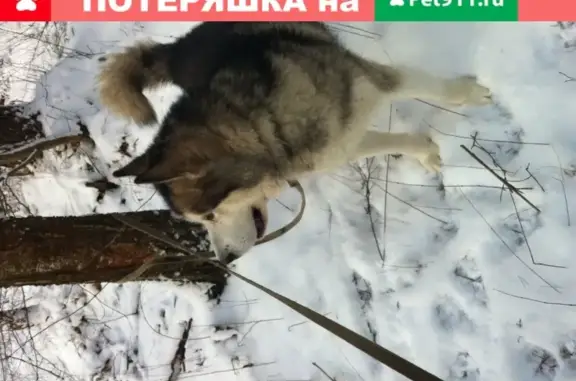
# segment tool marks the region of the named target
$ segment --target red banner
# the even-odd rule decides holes
[[[59,21],[372,21],[374,12],[374,0],[52,0],[52,21]]]
[[[576,0],[519,0],[518,5],[518,21],[576,21]]]
[[[0,21],[51,21],[51,0],[0,0]]]

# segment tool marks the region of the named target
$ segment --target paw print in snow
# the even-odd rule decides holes
[[[390,6],[404,6],[404,0],[390,0]]]
[[[36,11],[37,6],[36,5],[35,0],[18,0],[16,7],[17,11]]]

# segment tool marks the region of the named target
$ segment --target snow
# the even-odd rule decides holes
[[[64,45],[68,34],[66,23],[13,22],[0,22],[0,46],[3,50],[0,54],[0,95],[8,94],[10,99],[15,99],[21,101],[27,101],[32,99],[35,92],[36,82],[41,73],[47,70],[61,57],[69,53]]]
[[[560,73],[576,76],[576,54],[571,47],[576,33],[570,24],[562,30],[551,23],[381,23],[357,23],[337,27],[348,46],[371,59],[420,67],[445,76],[473,73],[494,92],[495,106],[457,109],[461,116],[415,100],[383,105],[374,127],[384,131],[429,131],[440,146],[445,166],[440,177],[428,174],[412,160],[381,157],[303,180],[308,206],[301,221],[290,233],[255,249],[236,263],[236,271],[343,324],[447,380],[562,381],[576,378],[575,254],[576,138],[574,127],[576,84]],[[405,379],[238,279],[231,279],[219,305],[207,300],[201,287],[148,282],[104,286],[100,292],[81,285],[27,290],[49,312],[41,327],[54,324],[37,336],[36,346],[43,356],[82,380],[109,366],[100,379],[167,380],[184,323],[193,318],[185,368],[179,379],[258,380],[342,380],[401,380]],[[96,170],[106,176],[131,159],[117,152],[124,138],[132,156],[141,153],[154,136],[155,128],[143,129],[112,117],[99,103],[93,85],[100,55],[147,37],[164,42],[187,31],[194,23],[74,23],[68,48],[86,53],[86,58],[64,58],[38,82],[34,106],[42,112],[47,134],[66,134],[78,130],[77,120],[87,125],[96,146]],[[78,215],[97,212],[158,209],[166,207],[152,189],[122,180],[122,191],[107,194],[99,205],[94,191],[82,185],[95,174],[87,172],[85,157],[62,158],[51,154],[43,173],[21,184],[25,200],[39,215]],[[289,189],[271,206],[271,231],[289,222],[299,208],[299,194]],[[459,147],[462,143],[502,175],[496,164],[508,170],[506,177],[515,187],[532,187],[522,193],[543,211],[539,214],[519,197],[501,189],[501,182]],[[180,91],[172,87],[148,93],[161,116]],[[43,380],[55,379],[44,371]]]

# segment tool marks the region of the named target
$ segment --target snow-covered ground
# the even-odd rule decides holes
[[[383,106],[374,128],[395,131],[429,130],[440,145],[445,166],[440,177],[428,174],[412,160],[380,157],[303,181],[309,205],[300,224],[290,233],[257,248],[237,262],[237,271],[347,326],[447,380],[499,381],[576,380],[576,253],[576,178],[576,79],[576,53],[572,49],[575,33],[551,23],[357,24],[336,26],[352,49],[372,59],[421,67],[446,76],[473,73],[494,92],[495,106],[447,111],[415,100]],[[186,368],[178,379],[257,380],[399,380],[403,378],[241,281],[231,279],[219,305],[207,301],[202,288],[149,282],[106,286],[101,291],[79,286],[29,290],[50,318],[40,325],[54,324],[36,337],[36,347],[44,357],[69,374],[85,380],[100,372],[102,380],[166,380],[184,325],[193,318],[187,349]],[[143,151],[155,133],[118,120],[100,108],[93,84],[99,56],[145,37],[167,42],[188,30],[193,23],[76,23],[68,48],[90,53],[91,57],[62,60],[38,84],[35,105],[43,111],[47,134],[58,134],[77,129],[76,119],[87,125],[98,148],[97,169],[108,174],[130,159],[117,152],[124,138],[134,155]],[[85,158],[52,159],[44,173],[22,183],[22,192],[33,210],[42,215],[68,215],[165,207],[151,189],[124,182],[122,192],[110,193],[97,205],[95,189],[86,188]],[[278,202],[271,202],[272,229],[287,223],[296,212],[300,197],[288,189]],[[522,190],[527,199],[543,210],[539,213],[519,197],[501,189],[502,183],[459,146],[463,144],[498,172]],[[179,92],[175,88],[149,93],[161,115]],[[42,379],[56,379],[41,370]]]
[[[27,101],[33,98],[36,90],[36,83],[39,77],[55,63],[59,58],[70,55],[71,51],[65,46],[69,31],[67,23],[14,22],[0,22],[0,98],[7,94],[10,100]]]

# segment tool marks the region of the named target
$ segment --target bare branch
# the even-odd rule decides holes
[[[505,292],[501,290],[495,289],[495,291],[508,296],[516,298],[534,302],[542,304],[551,305],[563,306],[568,307],[576,307],[576,303],[568,303],[552,302],[535,299],[512,294]]]
[[[564,266],[552,265],[539,262],[535,261],[534,255],[524,228],[514,197],[513,193],[509,192],[515,211],[516,216],[520,227],[521,233],[523,237],[525,242],[533,264],[543,266],[557,268],[567,268]]]
[[[384,198],[383,223],[382,229],[383,243],[383,250],[386,254],[386,241],[387,225],[388,221],[387,217],[388,211],[388,189],[389,183],[390,163],[392,156],[387,154],[386,163],[385,184],[384,193],[385,191]],[[391,102],[389,109],[388,131],[390,134],[392,127],[393,105]]]
[[[31,142],[26,142],[17,147],[13,146],[0,146],[0,166],[7,166],[23,160],[31,161],[31,160],[44,151],[68,144],[73,144],[86,143],[93,145],[94,143],[90,137],[85,135],[73,134],[75,135],[67,135],[43,139],[39,139]]]
[[[7,180],[12,175],[20,170],[30,163],[33,159],[38,153],[38,150],[35,149],[30,153],[28,157],[22,160],[13,168],[5,174],[0,175],[0,182]]]
[[[443,220],[428,213],[424,211],[420,208],[400,198],[389,192],[386,192],[389,196],[398,201],[416,210],[424,215],[425,215],[445,225],[449,224],[448,223],[448,221]],[[378,187],[385,191],[383,187],[378,184],[377,185]]]
[[[429,102],[416,98],[417,101],[421,103],[425,104],[434,108],[436,108],[449,113],[460,116],[465,118],[469,118],[469,116],[452,110],[436,105],[433,104]]]
[[[537,272],[528,265],[523,259],[518,256],[515,252],[506,242],[496,231],[485,218],[476,207],[472,202],[465,194],[460,188],[460,191],[462,195],[471,206],[475,212],[479,215],[492,232],[497,236],[500,241],[507,249],[510,253],[514,256],[531,272],[537,277],[557,292],[561,293],[559,289],[543,277]]]
[[[551,146],[552,150],[554,153],[558,163],[560,170],[560,172],[561,180],[558,180],[561,184],[563,192],[565,208],[566,212],[567,220],[567,226],[571,226],[571,216],[570,214],[568,201],[565,183],[564,171],[562,169],[562,164],[561,162],[558,154],[554,147],[555,146]]]
[[[335,381],[337,380],[333,377],[329,376],[327,372],[318,365],[317,363],[313,362],[312,361],[312,365],[316,367],[318,369],[331,381]]]
[[[540,142],[524,142],[520,141],[502,140],[492,139],[476,138],[472,136],[468,136],[452,134],[444,132],[434,127],[428,123],[424,122],[428,128],[432,129],[442,135],[456,138],[461,139],[470,140],[483,141],[497,143],[514,143],[522,145],[550,146],[550,143]]]
[[[476,155],[466,147],[464,145],[460,145],[461,149],[462,148],[479,163],[483,166],[498,179],[512,192],[516,193],[520,197],[528,204],[532,207],[539,213],[542,211],[532,203],[524,196],[520,190],[513,185],[506,179],[499,175],[486,164]]]
[[[543,192],[545,192],[545,190],[541,183],[539,181],[533,174],[530,170],[530,162],[526,167],[525,169],[528,174],[529,174],[530,178],[534,179],[534,180]]]
[[[236,374],[237,371],[247,369],[259,367],[267,366],[275,364],[275,362],[266,362],[258,364],[249,363],[244,365],[239,368],[234,367],[227,369],[218,370],[209,372],[197,373],[190,373],[186,374],[186,379],[189,379],[198,377],[202,377],[206,376],[232,372]]]
[[[376,225],[374,218],[373,212],[372,191],[372,175],[374,163],[374,157],[365,159],[366,165],[366,174],[359,165],[356,168],[356,170],[360,176],[362,181],[361,186],[364,191],[364,203],[365,201],[364,209],[369,219],[372,233],[375,242],[376,248],[380,258],[383,263],[385,262],[385,253],[381,247],[380,242],[377,236]]]
[[[186,372],[185,367],[186,345],[192,325],[193,319],[189,319],[186,325],[183,330],[182,336],[178,344],[178,346],[174,356],[171,362],[171,373],[167,381],[177,381],[182,371]]]
[[[576,81],[576,78],[575,78],[564,73],[559,71],[558,73],[564,77],[564,81],[565,83],[569,82],[573,82]]]

